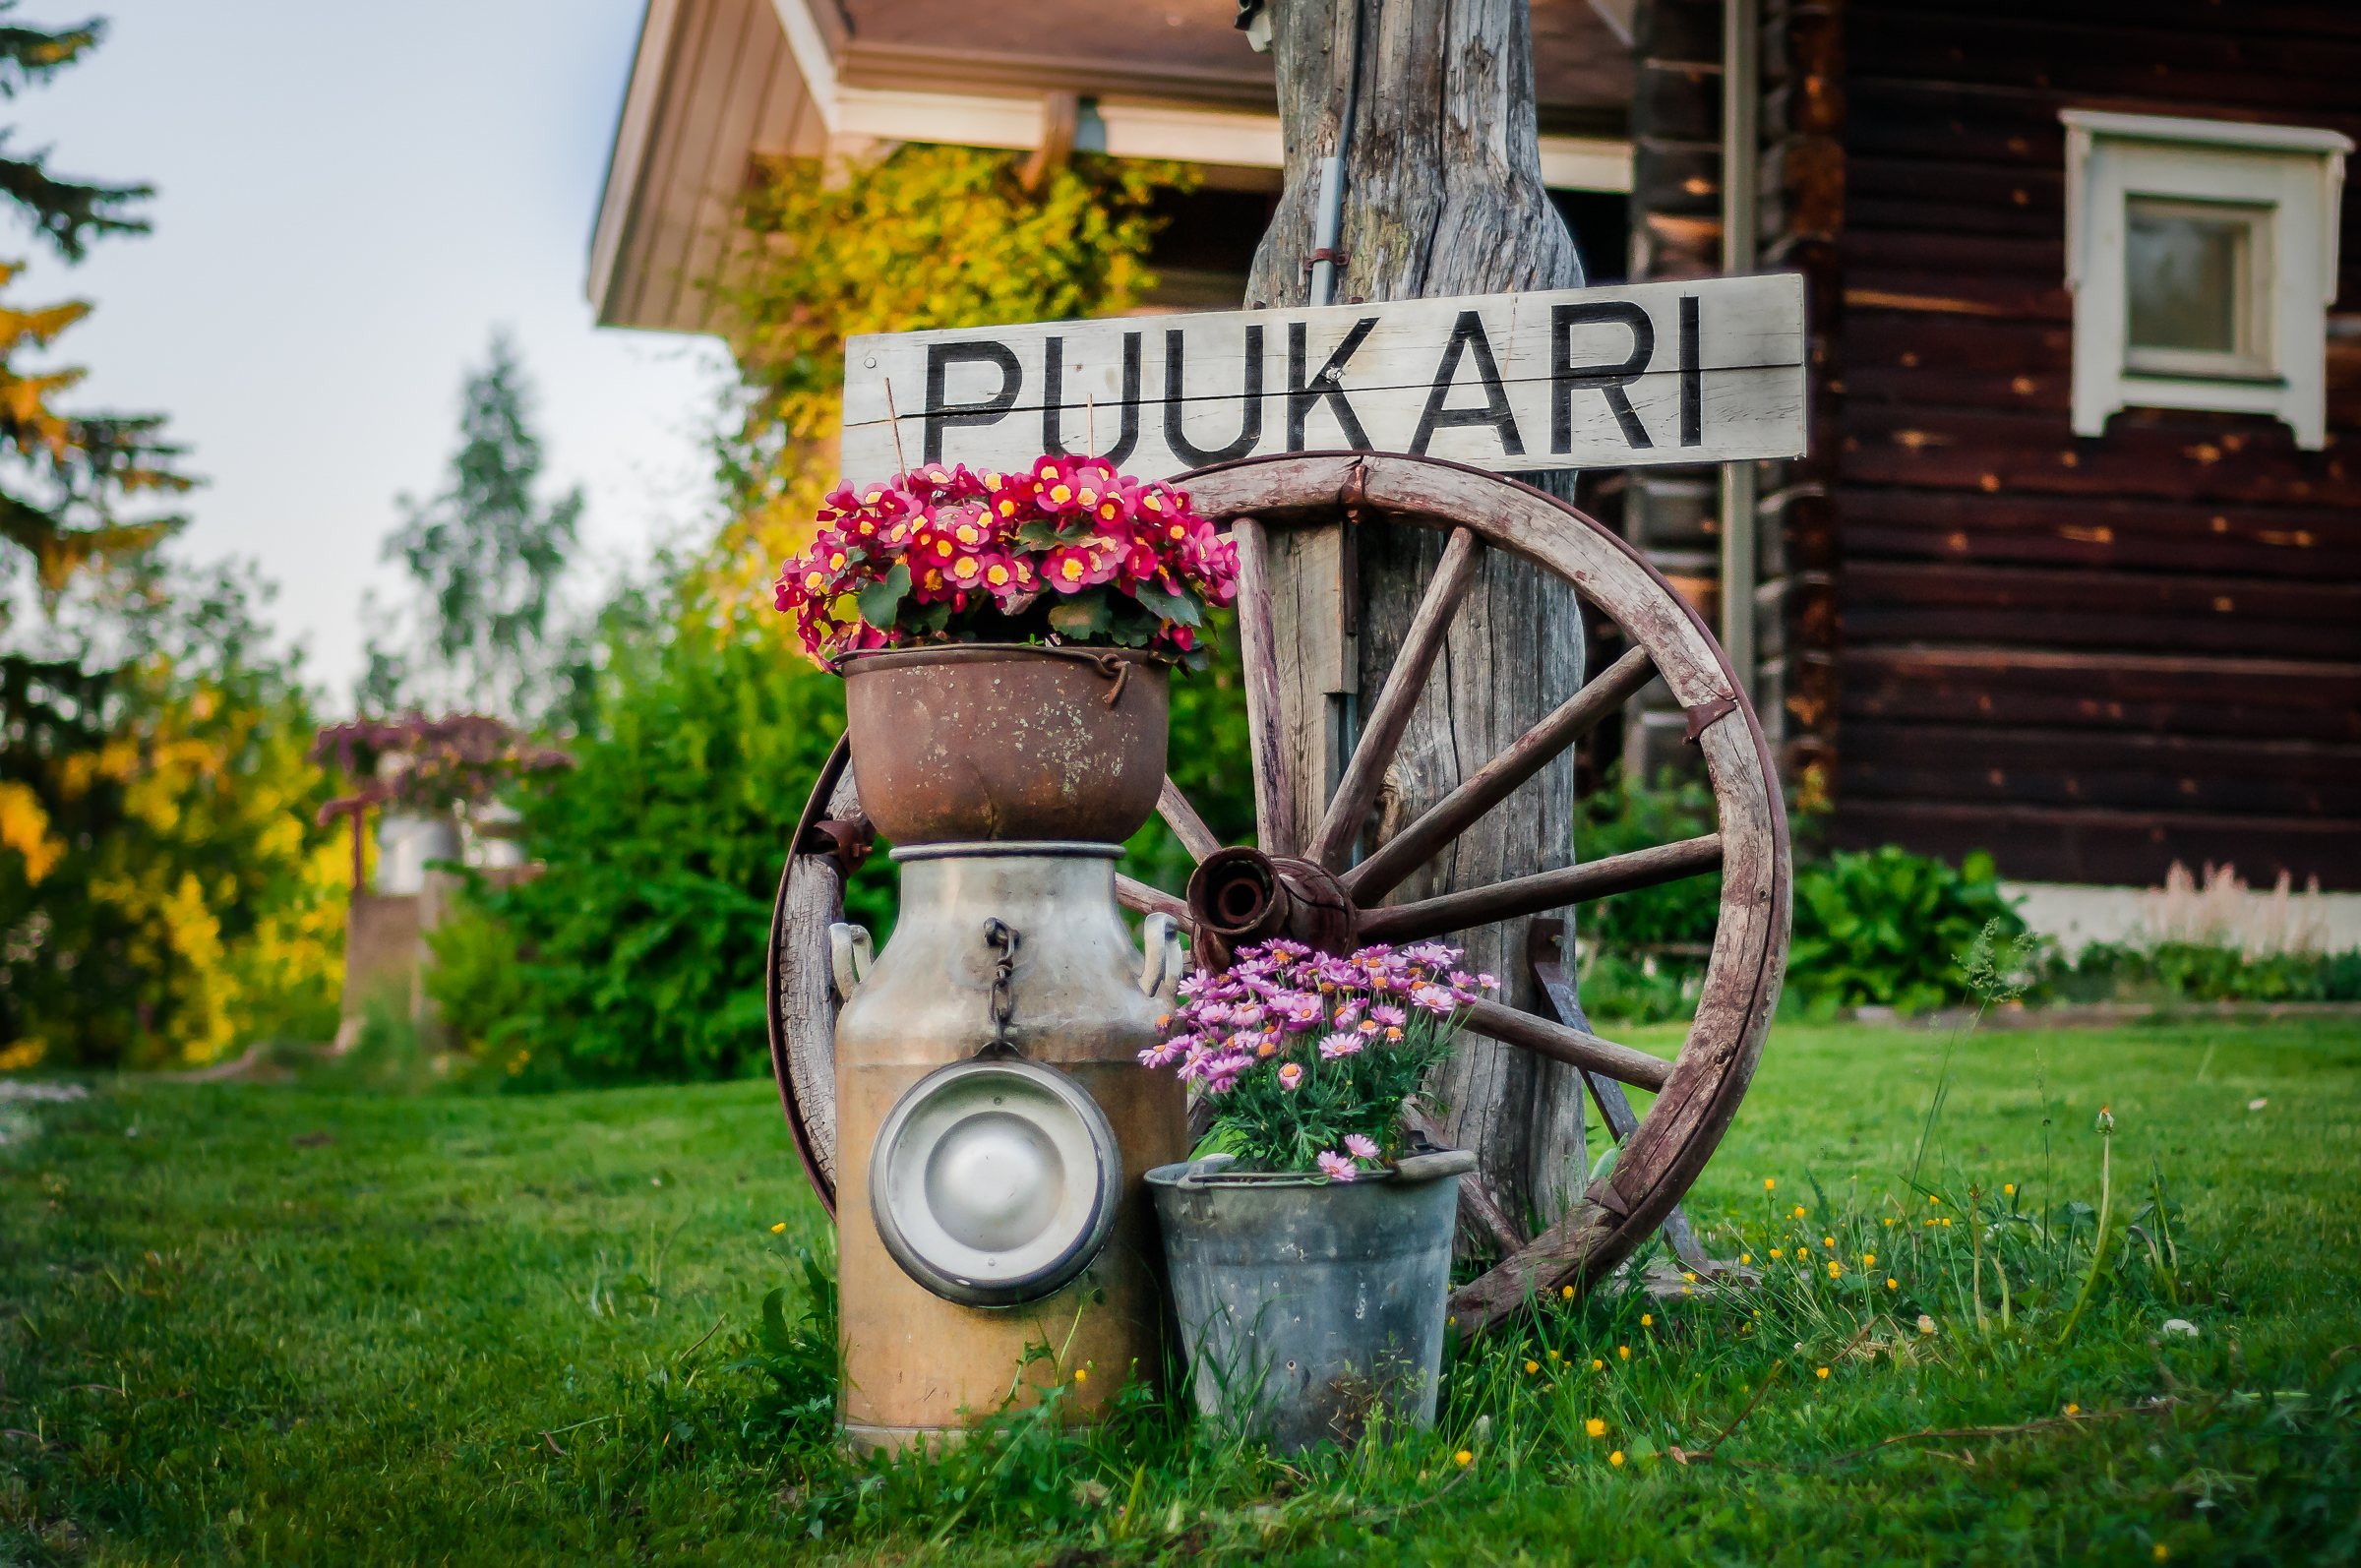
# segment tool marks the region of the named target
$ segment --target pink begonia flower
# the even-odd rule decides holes
[[[1332,1033],[1319,1043],[1319,1055],[1323,1060],[1333,1060],[1360,1053],[1363,1044],[1358,1035],[1347,1032]]]
[[[1300,1087],[1304,1075],[1304,1070],[1299,1063],[1288,1062],[1279,1069],[1278,1079],[1283,1089],[1292,1091]]]
[[[1379,1148],[1375,1142],[1363,1135],[1358,1134],[1350,1134],[1345,1139],[1345,1146],[1351,1154],[1362,1160],[1375,1162],[1379,1156]]]
[[[1353,1181],[1357,1174],[1356,1168],[1350,1159],[1332,1151],[1321,1153],[1315,1158],[1319,1171],[1331,1180],[1340,1183]]]

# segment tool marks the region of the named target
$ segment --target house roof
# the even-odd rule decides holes
[[[994,6],[977,0],[649,0],[592,240],[587,291],[602,324],[701,332],[707,317],[699,283],[718,264],[736,199],[758,156],[817,156],[891,140],[1032,149],[1045,140],[1045,95],[1065,92],[1094,102],[1109,153],[1173,158],[1238,170],[1276,171],[1283,153],[1271,57],[1254,53],[1235,27],[1236,0],[1149,0],[1128,6],[1070,0]],[[1628,46],[1605,17],[1619,0],[1532,0],[1544,181],[1563,189],[1629,189],[1629,148],[1622,133],[1632,83]]]

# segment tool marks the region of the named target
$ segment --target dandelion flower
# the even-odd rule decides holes
[[[1618,1347],[1618,1357],[1627,1361],[1631,1356],[1631,1348],[1627,1345]]]
[[[1622,1450],[1615,1450],[1609,1454],[1609,1465],[1619,1468],[1625,1464],[1625,1456]]]
[[[1824,1245],[1832,1250],[1835,1245],[1833,1236],[1824,1236]]]
[[[1890,1228],[1896,1223],[1893,1217],[1887,1217],[1883,1222],[1886,1228]]]
[[[1943,1228],[1950,1228],[1953,1222],[1950,1218],[1946,1217],[1941,1222]]]
[[[779,1222],[770,1228],[771,1234],[776,1235],[783,1234],[787,1228],[786,1222]]]
[[[1774,1190],[1776,1183],[1774,1178],[1766,1177],[1763,1184],[1766,1191]]]
[[[1569,1284],[1561,1289],[1561,1297],[1565,1299],[1572,1299],[1575,1294],[1574,1288]]]
[[[1474,1456],[1471,1450],[1463,1449],[1454,1454],[1455,1463],[1464,1468],[1472,1464]]]
[[[1585,1428],[1589,1436],[1596,1438],[1604,1438],[1606,1433],[1606,1422],[1601,1417],[1591,1417],[1585,1421]]]
[[[1086,1382],[1088,1374],[1086,1368],[1077,1368],[1074,1373],[1074,1381],[1078,1384]]]
[[[1802,1205],[1797,1205],[1792,1211],[1792,1218],[1801,1219],[1806,1216],[1806,1210]]]
[[[2078,1416],[2080,1409],[2079,1404],[2069,1403],[2064,1408],[2064,1414],[2069,1417]]]
[[[1862,1266],[1867,1267],[1874,1266],[1876,1261],[1876,1257],[1874,1253],[1864,1253],[1862,1256]]]
[[[1694,1272],[1684,1271],[1682,1278],[1687,1282],[1694,1283],[1698,1277]]]
[[[1772,1248],[1769,1255],[1774,1260],[1781,1260],[1784,1256],[1784,1249],[1780,1248]]]
[[[1529,1358],[1525,1363],[1525,1369],[1528,1374],[1538,1373],[1541,1368],[1540,1362]]]
[[[2017,1189],[2015,1183],[2004,1184],[2004,1195],[2012,1197],[2016,1194]]]
[[[1933,1194],[1929,1194],[1928,1199],[1930,1206],[1939,1204],[1940,1200],[1938,1196]]]
[[[1898,1281],[1890,1277],[1886,1283],[1889,1291],[1898,1290]]]
[[[1826,1366],[1822,1366],[1816,1369],[1816,1376],[1818,1379],[1825,1380],[1829,1378],[1831,1374],[1831,1369]]]
[[[1546,1359],[1553,1363],[1561,1359],[1561,1355],[1558,1351],[1552,1350],[1546,1353]]]
[[[1644,1313],[1640,1322],[1644,1328],[1653,1326],[1653,1315]]]
[[[1751,1254],[1742,1252],[1739,1260],[1742,1265],[1751,1265]]]
[[[1593,1370],[1596,1371],[1604,1370],[1605,1365],[1604,1359],[1598,1358],[1594,1358],[1591,1364]]]
[[[1828,1276],[1832,1279],[1840,1278],[1843,1272],[1843,1267],[1841,1263],[1835,1260],[1830,1260],[1827,1265]]]

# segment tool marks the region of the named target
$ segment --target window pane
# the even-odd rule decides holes
[[[2210,218],[2131,203],[2126,254],[2130,338],[2132,347],[2237,353],[2240,349],[2237,331],[2240,253],[2248,238],[2251,223],[2241,218]]]

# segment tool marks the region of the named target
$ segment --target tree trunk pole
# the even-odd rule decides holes
[[[1285,195],[1258,251],[1247,293],[1252,308],[1308,303],[1321,159],[1334,155],[1352,98],[1335,304],[1572,287],[1585,280],[1574,243],[1541,182],[1527,0],[1273,0],[1273,46],[1286,147]],[[1327,802],[1349,754],[1362,694],[1377,694],[1445,547],[1442,535],[1368,518],[1346,539],[1339,528],[1295,529],[1268,552],[1271,589],[1284,649],[1286,729],[1301,740],[1297,802]],[[1370,848],[1451,791],[1581,687],[1584,671],[1581,615],[1571,588],[1494,551],[1486,555],[1388,774]],[[1582,1085],[1575,1069],[1471,1035],[1434,1084],[1452,1136],[1478,1152],[1484,1178],[1512,1215],[1549,1221],[1586,1186]],[[1573,759],[1563,755],[1396,889],[1391,901],[1410,902],[1572,864]],[[1468,933],[1468,968],[1497,975],[1503,1002],[1531,1009],[1539,994],[1525,962],[1526,920]],[[1571,498],[1570,471],[1544,487]]]

